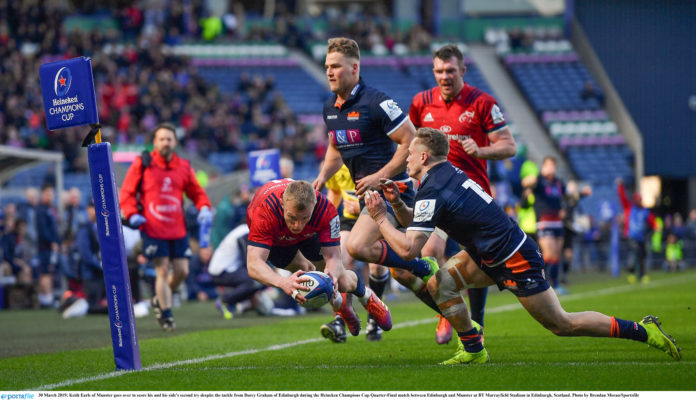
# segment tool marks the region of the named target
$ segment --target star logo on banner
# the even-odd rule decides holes
[[[61,77],[58,81],[60,82],[60,86],[65,86],[66,82],[66,79],[65,78],[61,76]]]

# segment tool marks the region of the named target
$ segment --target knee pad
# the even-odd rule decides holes
[[[435,301],[441,309],[447,308],[459,303],[463,303],[463,299],[460,293],[461,290],[467,287],[465,278],[461,274],[458,267],[460,266],[461,262],[458,258],[452,257],[438,270],[435,276],[437,287],[436,293],[431,293]],[[453,302],[456,304],[451,304]]]

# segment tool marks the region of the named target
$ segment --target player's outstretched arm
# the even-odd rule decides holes
[[[379,187],[379,178],[390,178],[405,170],[406,166],[406,160],[408,156],[408,148],[416,133],[414,125],[409,120],[404,123],[395,131],[388,136],[391,140],[398,144],[398,146],[391,160],[376,172],[356,181],[356,194],[361,197],[367,189],[377,190]]]
[[[427,233],[420,231],[408,231],[404,234],[393,226],[386,217],[387,212],[385,203],[381,196],[376,192],[372,191],[367,191],[365,197],[365,203],[370,215],[377,224],[384,238],[398,255],[405,260],[410,260],[418,257],[422,248],[425,244],[428,238]]]
[[[267,286],[273,286],[278,288],[290,296],[296,295],[295,299],[300,303],[306,301],[302,295],[296,294],[296,291],[305,287],[300,284],[308,279],[299,277],[305,272],[299,270],[288,277],[283,277],[275,272],[266,262],[270,253],[270,249],[249,245],[247,248],[247,267],[249,276],[253,279]]]
[[[321,252],[325,261],[325,267],[324,272],[331,276],[334,284],[334,287],[339,289],[340,291],[345,292],[351,291],[355,289],[355,282],[349,287],[345,286],[348,282],[345,278],[341,279],[345,271],[341,258],[340,246],[322,246]],[[342,284],[340,288],[338,284]]]
[[[399,223],[403,226],[407,226],[411,223],[413,215],[413,210],[404,203],[400,196],[400,191],[397,183],[389,179],[382,178],[380,181],[380,187],[387,201],[389,201]]]

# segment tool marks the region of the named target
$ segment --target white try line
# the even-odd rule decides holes
[[[325,341],[325,338],[314,338],[274,345],[263,348],[251,349],[212,355],[198,358],[177,361],[166,363],[158,363],[143,367],[141,371],[123,370],[75,379],[70,379],[56,383],[43,385],[35,388],[25,389],[25,391],[45,391],[76,384],[98,381],[133,373],[167,369],[179,366],[194,364],[215,360],[270,351],[275,351],[316,342]],[[578,300],[593,297],[654,288],[678,283],[682,283],[696,279],[696,275],[691,274],[660,280],[647,284],[624,285],[571,295],[561,296],[562,302]],[[523,308],[518,302],[486,309],[486,314],[494,314],[515,310]],[[394,325],[392,329],[406,328],[435,322],[433,318],[402,322]]]

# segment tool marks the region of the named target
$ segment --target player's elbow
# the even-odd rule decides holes
[[[515,142],[511,141],[505,148],[505,152],[504,154],[505,158],[509,158],[515,156],[517,152],[517,147]]]
[[[256,266],[255,267],[253,262],[248,262],[247,265],[247,272],[249,277],[257,281],[260,276],[259,271],[257,267]]]

